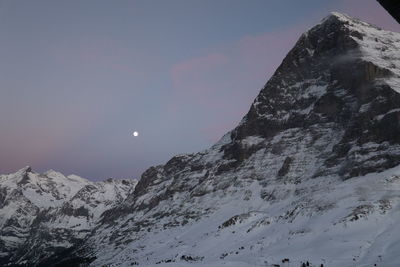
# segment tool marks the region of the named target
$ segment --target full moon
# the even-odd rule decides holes
[[[133,134],[134,137],[136,137],[140,134],[136,131],[134,131]]]

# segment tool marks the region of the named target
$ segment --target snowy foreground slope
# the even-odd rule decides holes
[[[149,168],[122,201],[105,209],[89,227],[92,231],[73,244],[66,244],[55,252],[54,248],[48,253],[31,253],[19,258],[13,257],[8,263],[23,265],[89,266],[274,266],[300,266],[308,261],[313,266],[400,266],[400,34],[385,31],[342,14],[332,13],[319,24],[303,34],[257,97],[240,124],[209,149],[198,153],[176,156],[165,164]],[[58,229],[57,224],[47,221],[48,229]],[[31,241],[43,245],[42,235]],[[77,201],[75,209],[81,204]]]

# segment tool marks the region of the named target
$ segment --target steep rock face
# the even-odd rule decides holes
[[[21,264],[33,264],[42,257],[50,255],[56,251],[61,251],[83,240],[90,232],[98,219],[103,212],[123,201],[136,184],[136,180],[116,180],[110,179],[103,182],[92,182],[74,175],[66,176],[53,170],[40,174],[33,172],[30,167],[26,167],[13,174],[0,176],[0,262],[11,262]]]
[[[398,35],[382,31],[365,23],[334,13],[318,25],[303,35],[278,69],[275,74],[261,91],[240,126],[232,132],[232,143],[225,148],[226,156],[240,160],[240,142],[248,136],[260,136],[268,140],[285,131],[299,129],[305,135],[309,134],[314,139],[320,139],[321,131],[314,129],[331,129],[329,134],[333,139],[331,143],[336,142],[330,157],[321,154],[317,157],[326,159],[313,175],[320,175],[329,169],[345,178],[361,175],[371,172],[384,170],[399,164],[399,112],[400,100],[398,84],[393,84],[389,81],[399,75]],[[374,154],[376,150],[381,150],[383,154]],[[355,154],[363,154],[362,158],[356,158]],[[335,142],[334,138],[341,138]],[[353,165],[349,169],[346,165]]]
[[[383,198],[379,196],[371,197],[366,203],[344,201],[341,208],[337,197],[348,199],[351,195],[360,196],[355,187],[344,193],[335,193],[351,177],[349,184],[355,183],[364,175],[383,171],[400,164],[399,120],[400,116],[400,34],[381,30],[369,24],[338,13],[333,13],[302,36],[254,101],[248,113],[237,127],[226,135],[210,149],[194,154],[176,156],[165,164],[147,169],[133,192],[121,205],[106,212],[96,232],[85,245],[93,252],[86,255],[97,258],[92,266],[107,263],[159,263],[188,258],[181,253],[185,250],[193,258],[211,262],[224,259],[232,252],[223,250],[221,241],[218,237],[226,226],[241,221],[248,221],[246,231],[251,232],[253,228],[273,236],[279,234],[274,240],[259,240],[249,235],[241,241],[263,244],[275,253],[282,248],[282,237],[292,238],[292,234],[278,228],[278,224],[291,223],[298,220],[326,223],[331,227],[342,227],[353,215],[346,214],[346,210],[353,210],[356,218],[380,211],[380,202],[395,206],[398,202],[396,197]],[[219,244],[215,251],[188,248],[204,245],[208,236],[213,236],[212,244]],[[386,173],[376,177],[379,182],[392,174]],[[232,237],[229,241],[235,244],[242,242]],[[263,258],[259,251],[253,255]],[[296,229],[302,233],[310,229]],[[364,178],[371,184],[375,180]],[[370,243],[377,236],[370,236]],[[181,230],[188,235],[180,235]],[[333,256],[324,252],[323,256]]]

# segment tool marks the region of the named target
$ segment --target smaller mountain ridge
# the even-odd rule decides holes
[[[0,175],[0,264],[15,259],[18,263],[31,262],[35,258],[47,253],[51,254],[58,249],[67,248],[82,241],[90,232],[103,212],[121,203],[137,184],[137,180],[128,180],[110,179],[99,182],[93,182],[75,175],[66,176],[54,170],[50,170],[41,174],[34,172],[29,165],[12,174]]]

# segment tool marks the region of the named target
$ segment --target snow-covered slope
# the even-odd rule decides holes
[[[29,262],[46,253],[51,253],[56,249],[62,249],[67,248],[81,241],[88,235],[103,212],[122,202],[133,189],[137,182],[136,180],[114,180],[110,179],[103,182],[92,182],[74,175],[66,176],[52,170],[39,174],[32,171],[30,167],[26,167],[14,173],[0,176],[0,254],[1,262],[7,262],[10,257],[20,263]]]
[[[199,153],[175,156],[164,165],[152,167],[145,171],[134,189],[118,204],[104,210],[96,222],[82,229],[93,229],[82,244],[75,242],[69,250],[50,255],[42,259],[29,255],[12,261],[66,266],[88,264],[95,266],[161,266],[270,266],[277,263],[283,266],[300,266],[308,261],[313,266],[398,266],[400,243],[399,233],[400,215],[400,34],[384,31],[369,24],[338,13],[332,13],[319,24],[303,34],[252,104],[249,111],[237,127],[228,133],[212,147]],[[56,227],[53,221],[47,220],[49,229]],[[61,206],[53,209],[50,215],[57,214]],[[42,242],[42,236],[30,239]]]

